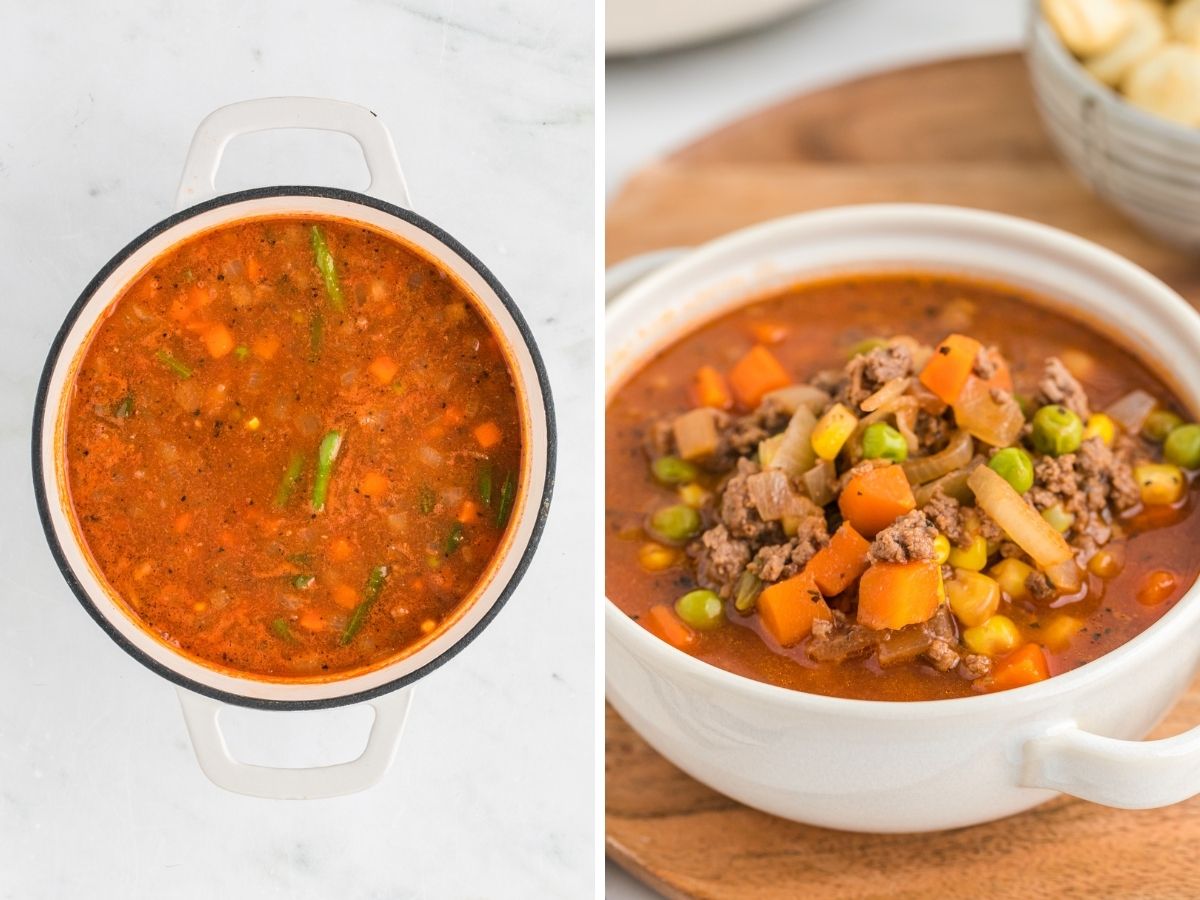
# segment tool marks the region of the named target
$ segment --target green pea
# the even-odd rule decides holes
[[[1034,480],[1034,471],[1032,459],[1023,449],[1016,447],[1009,447],[1000,450],[992,456],[988,463],[989,467],[1003,477],[1018,493],[1023,494],[1032,488]]]
[[[724,604],[718,595],[710,590],[698,589],[684,595],[675,602],[675,611],[687,624],[699,630],[710,630],[720,625],[723,620]]]
[[[870,459],[887,459],[898,462],[903,461],[907,458],[908,450],[907,444],[904,438],[898,430],[884,422],[875,422],[864,430],[861,441],[862,452],[864,457]]]
[[[850,347],[848,351],[848,356],[852,358],[860,355],[864,355],[875,349],[887,346],[888,343],[886,339],[879,337],[874,337],[861,340]]]
[[[654,534],[669,542],[682,543],[693,537],[700,531],[702,524],[699,512],[692,507],[682,504],[678,504],[659,509],[650,517],[649,530]]]
[[[1076,451],[1082,443],[1083,423],[1077,414],[1061,405],[1048,405],[1040,408],[1035,414],[1032,421],[1032,439],[1035,449],[1042,453],[1058,456]]]
[[[1183,424],[1182,418],[1175,413],[1165,409],[1156,409],[1149,414],[1143,424],[1142,432],[1145,437],[1154,442],[1163,443],[1172,432]]]
[[[1164,456],[1170,462],[1182,467],[1193,470],[1200,467],[1200,425],[1192,423],[1180,426],[1171,431],[1164,443]]]
[[[654,477],[660,482],[667,485],[675,485],[693,483],[698,477],[699,473],[696,466],[675,456],[664,456],[654,460],[651,467]]]

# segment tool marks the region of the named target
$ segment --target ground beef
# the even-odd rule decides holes
[[[847,364],[845,370],[845,382],[839,387],[838,398],[852,409],[857,409],[862,402],[888,381],[911,374],[913,367],[912,353],[908,346],[901,344],[876,347],[867,353],[855,356]]]
[[[1082,386],[1057,357],[1047,357],[1043,374],[1037,386],[1037,397],[1039,405],[1060,404],[1074,412],[1082,419],[1086,420],[1090,414],[1090,408],[1087,396]]]
[[[1072,543],[1085,553],[1092,553],[1112,538],[1110,505],[1119,511],[1127,510],[1140,502],[1140,495],[1128,458],[1132,450],[1116,454],[1098,438],[1090,438],[1081,444],[1079,451],[1057,457],[1043,456],[1035,461],[1035,484],[1027,498],[1041,511],[1058,504],[1074,518],[1070,531]]]
[[[772,543],[778,543],[782,537],[782,530],[777,522],[766,522],[760,517],[751,500],[746,479],[759,471],[758,465],[745,458],[739,458],[736,464],[736,472],[726,481],[722,491],[718,509],[721,522],[726,526],[734,538]]]
[[[1048,602],[1057,596],[1057,592],[1045,574],[1035,569],[1027,578],[1025,585],[1031,596],[1036,602]]]
[[[849,481],[858,475],[871,470],[893,464],[888,459],[864,459],[859,462],[847,470],[838,478],[835,488],[835,493],[840,494],[845,488]]]
[[[1006,534],[1000,526],[985,512],[978,508],[974,508],[974,514],[978,521],[978,533],[990,544],[998,544],[1006,538]]]
[[[935,558],[934,541],[937,531],[929,522],[924,512],[916,509],[897,519],[889,526],[877,534],[869,550],[869,557],[872,563],[881,562],[903,563],[912,561],[931,560]]]
[[[973,679],[985,677],[991,673],[992,667],[992,662],[990,658],[984,655],[967,653],[962,655],[961,665],[963,673],[969,678]]]
[[[921,408],[917,414],[913,431],[917,438],[920,455],[928,455],[937,452],[945,447],[949,440],[951,428],[949,423],[945,417],[932,414]]]
[[[697,581],[701,586],[715,591],[724,598],[729,598],[733,584],[750,561],[751,554],[748,543],[732,537],[724,525],[719,524],[704,532],[700,537],[689,544],[687,552],[695,564]]]
[[[1077,463],[1077,467],[1083,477],[1093,484],[1104,484],[1107,488],[1108,499],[1118,511],[1124,511],[1137,505],[1140,501],[1140,491],[1133,474],[1131,461],[1135,450],[1135,441],[1123,441],[1117,444],[1117,450],[1110,449],[1098,438],[1092,438],[1081,443]]]
[[[653,421],[646,430],[644,438],[644,444],[647,455],[651,460],[674,453],[676,449],[672,425],[674,417],[670,417]]]
[[[928,648],[922,655],[930,661],[938,671],[946,672],[958,666],[961,658],[954,646],[944,640],[934,639]]]
[[[954,545],[962,547],[969,544],[971,538],[965,527],[961,508],[959,502],[945,493],[939,486],[933,492],[929,500],[923,508],[923,512],[935,528],[946,536]]]
[[[994,348],[988,348],[980,347],[973,366],[972,374],[986,381],[990,379],[996,374],[998,367],[993,358],[992,354],[996,352]]]

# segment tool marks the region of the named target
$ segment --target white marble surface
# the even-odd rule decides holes
[[[589,896],[594,882],[592,513],[593,233],[593,12],[589,4],[512,0],[504,6],[431,0],[269,3],[141,1],[113,4],[5,2],[5,51],[0,70],[0,509],[0,898],[360,898]],[[457,659],[421,682],[395,767],[379,787],[349,798],[305,803],[259,801],[224,793],[208,783],[194,762],[173,688],[125,655],[92,623],[66,588],[40,535],[31,488],[29,438],[34,388],[48,345],[66,310],[95,271],[129,239],[170,212],[182,159],[196,123],[219,104],[278,93],[330,96],[368,104],[392,128],[418,210],[447,228],[485,261],[522,305],[542,346],[556,395],[561,442],[558,485],[549,528],[523,586],[490,628]],[[248,138],[231,148],[225,187],[308,181],[362,187],[362,164],[348,139],[294,135]],[[234,749],[260,762],[291,763],[352,756],[366,729],[362,710],[300,715],[307,742],[284,741],[280,723],[258,712],[227,717]]]
[[[786,97],[861,74],[934,58],[1015,47],[1021,40],[1028,3],[1024,0],[831,0],[827,4],[763,30],[691,50],[637,59],[608,61],[606,73],[605,134],[605,183],[610,196],[635,169],[728,121]],[[606,867],[606,895],[613,900],[642,900],[658,896],[610,862]]]

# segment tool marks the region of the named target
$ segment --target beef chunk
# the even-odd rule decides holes
[[[935,558],[934,542],[937,532],[921,510],[914,510],[902,516],[886,528],[877,534],[870,548],[869,555],[871,562],[887,562],[904,563],[912,561],[931,560]]]
[[[700,537],[689,544],[686,552],[695,561],[697,581],[701,586],[715,591],[724,598],[729,598],[733,584],[750,561],[751,552],[747,543],[732,537],[724,525],[719,524],[704,532]]]
[[[719,517],[734,538],[777,543],[783,532],[777,522],[765,522],[759,515],[751,500],[747,479],[759,471],[758,465],[745,458],[737,460],[735,473],[726,482],[722,491],[719,506]]]
[[[1050,357],[1046,360],[1043,375],[1038,384],[1037,397],[1039,405],[1060,404],[1079,415],[1081,419],[1086,420],[1090,414],[1090,408],[1087,396],[1082,386],[1057,357]]]
[[[749,567],[763,582],[773,582],[792,577],[800,572],[817,551],[828,542],[827,526],[823,514],[802,518],[795,536],[784,543],[764,546],[759,549]]]
[[[913,367],[912,353],[907,345],[895,344],[876,348],[864,354],[857,355],[847,363],[845,370],[846,379],[838,391],[838,399],[856,410],[863,401],[888,381],[911,374]]]
[[[1039,570],[1035,570],[1026,578],[1026,588],[1029,592],[1031,597],[1037,602],[1048,602],[1057,596],[1057,592],[1046,575]]]
[[[962,547],[970,543],[970,537],[965,527],[964,519],[959,502],[945,493],[939,486],[934,490],[930,499],[923,508],[923,512],[935,528],[946,536],[954,545]]]
[[[843,623],[841,627],[836,626],[827,631],[822,629],[820,635],[815,629],[807,647],[808,654],[814,661],[833,662],[840,662],[869,655],[888,634],[883,631],[875,631],[856,624],[851,625]]]

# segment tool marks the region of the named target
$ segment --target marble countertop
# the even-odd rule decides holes
[[[594,20],[590,4],[519,0],[500,6],[419,0],[254,4],[138,0],[119,4],[8,4],[5,53],[0,67],[0,233],[4,294],[0,309],[0,846],[0,898],[361,898],[589,896],[594,882],[594,664],[592,582],[593,485],[588,477],[593,444]],[[193,757],[173,688],[123,653],[90,621],[64,584],[41,536],[31,487],[29,445],[34,390],[48,346],[68,307],[95,272],[128,240],[170,212],[183,158],[195,126],[210,110],[236,99],[283,94],[330,96],[368,105],[391,127],[418,211],[447,228],[487,263],[522,306],[542,347],[555,393],[560,433],[559,478],[550,521],[539,552],[520,589],[490,628],[459,657],[421,682],[395,765],[381,785],[353,797],[311,802],[267,802],[224,793],[206,780]],[[366,173],[350,139],[296,132],[243,138],[231,146],[221,187],[312,182],[362,188]],[[354,708],[322,713],[267,714],[238,711],[224,718],[235,753],[283,765],[353,756],[370,717]]]
[[[936,58],[1015,47],[1020,45],[1028,3],[1024,0],[993,0],[967,3],[953,0],[831,0],[826,4],[761,30],[693,49],[642,58],[609,60],[606,73],[605,143],[605,183],[610,197],[636,169],[726,122],[791,95],[867,73]],[[611,862],[606,865],[606,892],[610,900],[642,900],[658,896]]]

